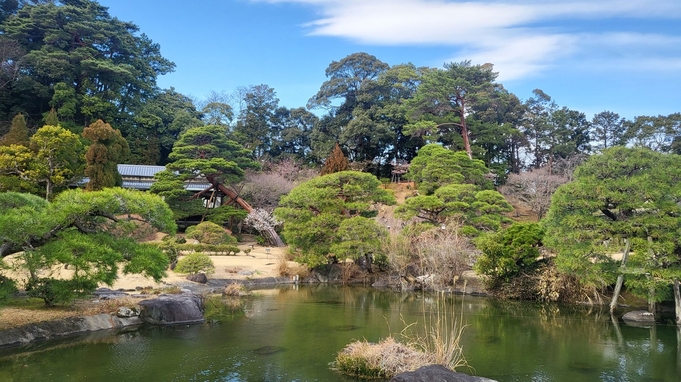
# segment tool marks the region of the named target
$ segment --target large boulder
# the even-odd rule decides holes
[[[644,326],[655,325],[655,318],[654,314],[647,311],[641,310],[637,310],[628,312],[621,317],[627,324],[635,326]]]
[[[466,374],[454,372],[441,365],[431,365],[427,366],[423,366],[415,371],[401,373],[397,375],[390,380],[392,382],[495,382],[493,380],[481,377],[470,376]]]
[[[144,300],[139,302],[140,308],[140,318],[146,323],[158,325],[170,325],[202,322],[204,320],[203,311],[203,302],[201,298],[194,294],[182,294],[178,295],[163,295],[153,299]]]
[[[208,281],[208,279],[205,273],[200,273],[196,274],[191,274],[186,277],[187,280],[198,283],[202,284],[206,284]]]

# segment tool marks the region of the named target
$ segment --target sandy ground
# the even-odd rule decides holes
[[[284,256],[287,249],[286,247],[266,247],[251,243],[244,243],[237,246],[242,250],[237,255],[229,256],[210,256],[215,266],[215,273],[209,276],[209,279],[246,279],[270,277],[275,277],[280,276],[278,272],[280,257]],[[119,275],[119,279],[110,288],[115,290],[120,289],[130,290],[139,287],[153,287],[157,288],[176,284],[180,282],[186,282],[186,275],[176,273],[172,271],[167,271],[167,276],[160,283],[156,283],[151,279],[138,275]],[[244,253],[244,250],[249,249],[252,244],[253,248],[249,254]]]
[[[215,273],[209,276],[209,279],[249,279],[279,276],[279,268],[280,258],[284,256],[287,249],[286,247],[267,247],[258,245],[254,242],[246,242],[238,245],[241,250],[237,255],[229,256],[210,256],[215,266]],[[103,285],[100,286],[115,289],[133,290],[140,287],[162,288],[182,282],[187,282],[185,275],[168,270],[167,276],[157,283],[152,279],[136,274],[125,275],[120,272],[118,280],[111,286]],[[58,268],[55,272],[55,277],[71,277],[71,271]],[[27,275],[7,271],[8,276],[18,280],[26,279]],[[4,259],[7,264],[11,264],[13,260],[13,255]],[[244,250],[251,248],[253,246],[250,253],[246,254]],[[293,267],[295,262],[289,262]]]

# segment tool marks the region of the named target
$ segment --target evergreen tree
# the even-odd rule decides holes
[[[44,125],[57,126],[59,126],[59,122],[57,113],[55,109],[51,108],[50,112],[45,116],[44,121]]]
[[[83,145],[77,135],[61,127],[48,125],[41,128],[30,138],[30,148],[36,153],[26,174],[31,179],[38,183],[45,184],[45,199],[50,200],[55,187],[65,187],[82,176],[83,170]]]
[[[19,113],[13,118],[9,132],[3,136],[0,140],[0,146],[20,145],[24,146],[28,146],[29,142],[29,132],[23,114]]]
[[[348,160],[343,153],[338,143],[337,142],[334,148],[329,156],[325,162],[320,175],[325,175],[329,174],[348,170]]]
[[[85,128],[81,135],[92,142],[87,150],[86,157],[87,166],[85,170],[85,175],[89,177],[89,181],[86,187],[87,190],[101,190],[107,187],[121,186],[122,180],[117,168],[117,164],[126,160],[130,153],[127,142],[122,136],[119,130],[113,128],[107,123],[99,120]]]

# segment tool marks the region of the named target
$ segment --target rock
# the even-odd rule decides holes
[[[400,373],[390,380],[392,382],[494,382],[494,380],[481,377],[470,376],[466,374],[454,372],[441,365],[430,365],[419,368],[415,371],[411,372]]]
[[[654,314],[646,311],[640,310],[628,312],[622,316],[623,320],[628,323],[643,324],[655,324],[655,318]]]
[[[135,317],[139,316],[139,311],[135,308],[120,307],[115,315],[120,318],[126,318]]]
[[[203,302],[200,297],[194,294],[183,294],[181,295],[163,295],[153,299],[144,300],[139,302],[141,308],[140,317],[144,322],[157,325],[167,325],[193,323],[201,322],[204,320],[203,311]]]
[[[255,273],[254,271],[244,270],[238,272],[238,275],[251,276]]]
[[[108,288],[99,288],[93,292],[93,296],[94,295],[100,300],[109,300],[129,296],[126,292],[112,290]]]
[[[118,330],[127,327],[141,325],[142,321],[137,317],[125,318],[121,318],[107,314],[100,314],[95,316],[75,317],[52,321],[42,322],[21,327],[2,331],[0,338],[0,348],[24,345],[34,341],[47,340],[103,330]]]
[[[208,282],[208,279],[205,273],[199,273],[197,274],[192,274],[188,275],[186,279],[193,282],[204,284]]]

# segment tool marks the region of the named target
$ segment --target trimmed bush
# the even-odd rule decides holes
[[[187,238],[197,240],[203,244],[219,245],[232,244],[236,244],[237,240],[233,237],[221,226],[215,223],[207,221],[208,222],[203,222],[195,226],[188,227],[185,232]]]
[[[214,256],[219,256],[223,255],[227,256],[239,254],[240,250],[237,246],[233,245],[221,245],[199,244],[182,244],[178,246],[180,251],[189,251],[198,252],[209,253]]]
[[[178,261],[175,271],[177,273],[195,275],[193,274],[204,273],[207,275],[214,273],[215,267],[212,261],[209,256],[203,253],[192,253],[186,256],[185,256]]]

